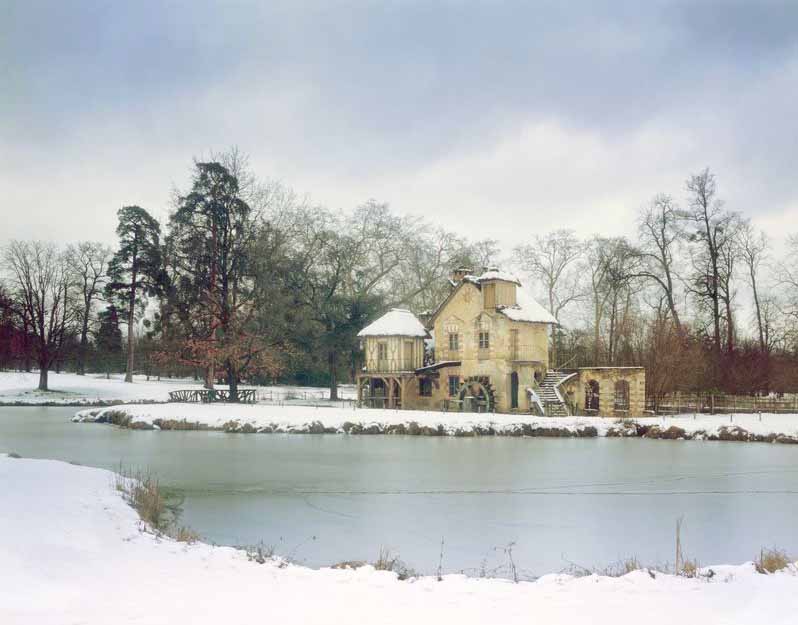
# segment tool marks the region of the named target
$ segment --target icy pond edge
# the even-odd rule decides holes
[[[200,430],[236,433],[395,435],[473,437],[486,436],[580,438],[633,438],[781,443],[798,445],[798,415],[771,414],[691,415],[621,419],[594,417],[537,417],[532,415],[447,413],[422,411],[396,411],[279,405],[191,404],[168,403],[164,404],[129,404],[79,410],[71,421],[83,423],[107,423],[130,429],[153,430]]]

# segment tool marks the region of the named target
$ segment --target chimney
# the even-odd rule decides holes
[[[451,280],[453,284],[458,284],[468,275],[472,274],[472,269],[464,266],[460,266],[455,269],[451,272]]]

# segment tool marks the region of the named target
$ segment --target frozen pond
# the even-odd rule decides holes
[[[645,564],[673,562],[675,520],[682,516],[684,554],[705,564],[753,560],[763,546],[777,546],[798,554],[798,445],[627,439],[455,438],[384,436],[227,434],[214,432],[132,431],[105,425],[70,423],[75,408],[0,408],[0,451],[14,451],[24,456],[62,459],[110,469],[123,465],[151,470],[165,486],[184,497],[182,522],[198,531],[206,540],[222,544],[274,546],[277,552],[314,567],[343,560],[375,560],[381,547],[390,548],[417,571],[435,572],[444,538],[443,570],[506,574],[507,546],[513,542],[512,557],[523,574],[534,575],[563,570],[572,564],[600,568],[632,555]]]

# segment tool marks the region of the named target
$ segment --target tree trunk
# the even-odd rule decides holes
[[[666,295],[667,295],[668,306],[670,310],[674,323],[680,336],[682,334],[683,330],[680,317],[676,308],[675,301],[673,295],[672,282],[669,273],[668,275],[668,284],[670,285]]]
[[[727,319],[727,350],[730,355],[734,350],[734,328],[731,305],[730,303],[731,295],[729,297],[725,303]]]
[[[594,335],[593,358],[593,366],[597,366],[601,363],[599,361],[600,347],[600,329],[601,315],[598,302],[594,302]]]
[[[755,309],[759,339],[760,349],[763,354],[767,354],[768,350],[768,347],[765,340],[763,323],[756,279],[756,273],[753,268],[750,271],[752,287],[752,292],[755,305]]]
[[[330,350],[328,354],[328,363],[330,382],[330,400],[333,401],[338,400],[337,368],[336,367],[337,355],[335,350]]]
[[[125,379],[126,383],[133,383],[134,356],[134,338],[135,308],[136,290],[135,286],[136,280],[136,271],[134,270],[132,274],[131,287],[129,299],[128,322],[127,355],[127,365]]]
[[[215,368],[213,364],[209,364],[206,368],[205,372],[204,387],[209,390],[213,390],[215,381]]]
[[[88,339],[88,317],[89,311],[87,308],[84,315],[81,333],[80,345],[77,372],[78,375],[85,375],[85,368]]]
[[[30,341],[29,328],[30,324],[27,315],[23,315],[23,342],[24,364],[24,372],[31,372],[32,368],[31,356]]]
[[[713,271],[712,282],[713,327],[713,344],[715,376],[716,383],[719,378],[719,374],[721,350],[721,329],[719,293],[719,276],[716,257],[712,252],[712,267]]]
[[[40,369],[39,381],[38,390],[43,391],[48,391],[48,366],[45,359],[45,361],[40,361],[39,365]]]
[[[613,295],[612,307],[610,311],[609,318],[608,346],[607,355],[607,364],[611,366],[614,364],[616,341],[617,343],[616,333],[617,313],[617,294]]]
[[[232,367],[227,367],[227,381],[229,389],[230,402],[239,402],[238,391],[238,383],[237,376]]]
[[[557,326],[553,324],[549,327],[551,328],[551,348],[549,358],[549,367],[553,369],[557,367],[558,352],[557,337]],[[556,317],[554,303],[554,293],[551,287],[549,289],[549,312]]]

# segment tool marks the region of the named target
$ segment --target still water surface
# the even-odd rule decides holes
[[[120,465],[148,469],[159,477],[162,484],[184,498],[182,520],[211,542],[247,546],[261,542],[312,567],[344,560],[374,560],[382,546],[392,550],[417,571],[434,572],[438,566],[443,538],[443,569],[449,571],[507,573],[507,546],[513,542],[512,559],[526,576],[564,570],[573,564],[601,568],[634,554],[641,562],[663,564],[673,561],[675,521],[682,516],[684,552],[704,564],[745,561],[754,558],[762,546],[777,546],[798,554],[798,446],[688,441],[653,441],[638,439],[544,439],[310,435],[263,435],[198,432],[129,431],[105,425],[70,423],[75,408],[0,408],[0,451],[14,451],[26,457],[55,458],[113,470]]]

